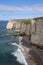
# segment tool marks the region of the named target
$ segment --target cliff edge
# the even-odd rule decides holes
[[[13,24],[14,26],[17,22],[18,21],[11,20],[7,23],[6,29],[11,30],[13,28]]]

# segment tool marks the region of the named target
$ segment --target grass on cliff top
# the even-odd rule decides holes
[[[38,17],[36,18],[32,18],[35,20],[43,20],[43,17]]]
[[[17,21],[15,22],[20,22],[26,24],[31,24],[31,20],[29,19],[23,19],[19,20],[11,20],[12,22]]]
[[[21,23],[27,24],[31,24],[31,20],[29,19],[27,20],[21,20]]]

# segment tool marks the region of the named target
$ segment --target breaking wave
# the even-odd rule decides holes
[[[10,44],[18,47],[18,49],[14,52],[11,53],[12,55],[17,57],[17,61],[24,65],[28,65],[25,59],[25,55],[24,57],[25,54],[23,54],[24,50],[24,49],[20,47],[17,43],[10,43]]]

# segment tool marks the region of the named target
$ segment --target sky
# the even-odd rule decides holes
[[[39,17],[43,16],[43,0],[0,0],[0,20],[5,20],[18,19],[27,19],[32,18]]]

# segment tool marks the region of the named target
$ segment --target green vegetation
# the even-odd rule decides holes
[[[31,21],[32,19],[21,19],[15,20],[17,19],[13,20],[15,19],[11,20],[11,21],[15,21],[27,24],[31,24]],[[33,18],[34,21],[35,20],[43,20],[43,17],[36,17],[38,18]]]
[[[21,20],[21,23],[27,24],[31,24],[31,20],[29,19],[27,20]]]
[[[43,20],[43,17],[36,17],[38,18],[34,18],[34,20]]]

